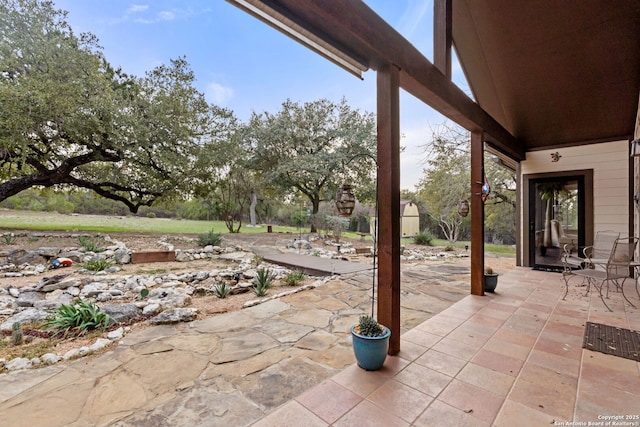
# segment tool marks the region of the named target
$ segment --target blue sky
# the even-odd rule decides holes
[[[243,121],[247,121],[252,112],[277,112],[286,99],[303,102],[326,98],[336,102],[344,97],[352,107],[375,113],[375,72],[365,72],[363,82],[335,65],[225,1],[171,0],[138,1],[112,0],[54,0],[56,7],[69,12],[68,21],[76,33],[89,31],[98,37],[108,60],[113,66],[121,66],[125,72],[140,76],[158,65],[185,55],[197,77],[196,87],[206,95],[208,101],[230,109]],[[430,141],[430,128],[445,121],[444,117],[406,93],[401,92],[401,144],[406,148],[401,157],[401,188],[412,190],[422,175],[424,150],[420,147]],[[420,50],[428,59],[432,60],[432,22],[433,2],[421,0],[366,0],[367,4]],[[460,68],[454,64],[454,81],[464,81]]]

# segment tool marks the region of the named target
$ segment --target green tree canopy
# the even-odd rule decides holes
[[[104,57],[94,35],[88,34],[75,35],[66,21],[66,12],[54,9],[52,2],[33,0],[0,0],[0,179],[0,201],[31,187],[71,186],[89,189],[104,197],[122,202],[134,213],[142,206],[149,206],[161,197],[168,199],[182,195],[189,190],[191,171],[200,149],[211,141],[219,111],[207,105],[203,95],[193,87],[194,76],[186,60],[181,58],[157,67],[142,78],[133,77],[112,68]]]
[[[276,114],[265,113],[252,115],[244,140],[252,157],[252,167],[263,175],[265,179],[284,194],[301,193],[310,201],[312,215],[317,214],[321,201],[333,199],[338,186],[345,180],[356,184],[356,189],[359,200],[372,199],[372,184],[375,174],[376,127],[373,115],[369,113],[362,113],[349,107],[344,99],[337,104],[325,99],[301,104],[288,100],[282,104],[282,109]]]
[[[424,171],[424,175],[417,187],[421,198],[426,201],[429,214],[438,224],[445,238],[453,242],[464,236],[468,229],[468,219],[461,218],[457,212],[457,206],[460,201],[470,199],[470,133],[461,128],[446,123],[435,127],[432,131],[432,141],[426,146],[427,158],[427,167]],[[501,166],[492,160],[492,155],[485,151],[485,173],[492,189],[491,195],[485,203],[485,226],[496,241],[513,241],[515,234],[515,177],[513,172]]]

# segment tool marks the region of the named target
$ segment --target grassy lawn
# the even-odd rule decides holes
[[[69,214],[60,214],[53,212],[20,211],[0,209],[0,228],[5,229],[41,231],[96,232],[109,233],[142,233],[165,234],[202,234],[211,231],[224,234],[228,231],[223,221],[204,221],[152,218],[128,216],[110,216]],[[510,245],[503,245],[485,244],[485,251],[503,256],[515,256],[515,248]],[[308,226],[302,229],[273,225],[273,232],[308,234],[309,230]],[[264,225],[254,228],[243,224],[240,233],[266,233],[268,228]],[[445,247],[449,243],[445,240],[434,239],[433,245]],[[351,238],[360,238],[359,233],[345,232],[343,236]],[[471,243],[467,241],[458,241],[455,246],[462,249]],[[413,243],[413,238],[403,238],[401,244]],[[363,237],[368,241],[372,241],[371,235]]]
[[[501,245],[485,243],[484,248],[485,248],[485,252],[492,253],[502,256],[511,256],[515,257],[515,253],[516,253],[514,245]],[[465,245],[470,248],[471,246],[469,241],[457,241],[454,246],[458,248],[464,249]],[[448,241],[444,240],[434,239],[432,243],[436,246],[448,246]]]
[[[218,233],[228,233],[225,223],[221,221],[204,221],[124,216],[106,216],[96,215],[62,214],[50,212],[18,211],[14,210],[0,209],[0,229],[40,231],[94,232],[109,233],[138,233],[161,234],[203,234],[212,230]],[[309,226],[301,228],[272,225],[273,233],[309,234]],[[255,228],[249,227],[244,222],[239,233],[267,233],[267,226],[263,224]],[[357,233],[345,232],[343,236],[351,238],[361,238]],[[371,240],[371,236],[366,236],[366,240]]]
[[[83,215],[73,214],[69,215],[50,212],[16,211],[0,209],[0,227],[5,229],[49,231],[67,231],[71,232],[84,231],[111,233],[127,232],[132,233],[185,234],[201,234],[213,230],[219,233],[227,233],[228,231],[223,221],[204,221],[152,218],[128,216],[124,217],[120,216]],[[267,227],[252,228],[242,224],[241,233],[259,233],[267,231]],[[297,228],[273,226],[273,232],[298,232]],[[309,232],[306,228],[302,233]]]

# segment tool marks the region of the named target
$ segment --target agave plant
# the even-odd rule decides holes
[[[219,298],[226,298],[226,297],[231,291],[231,286],[229,286],[226,282],[222,282],[214,287],[214,291],[215,295]]]
[[[257,271],[257,275],[254,279],[254,293],[258,296],[262,296],[266,295],[269,289],[272,286],[274,277],[273,273],[270,270],[262,268]]]

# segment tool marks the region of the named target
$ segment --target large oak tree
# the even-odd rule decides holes
[[[193,87],[194,76],[186,60],[181,58],[155,68],[141,78],[133,77],[111,67],[102,53],[95,36],[88,34],[75,35],[66,21],[66,12],[55,9],[51,2],[35,0],[0,0],[0,180],[0,201],[31,187],[78,187],[91,190],[104,197],[124,203],[134,213],[142,206],[149,206],[161,197],[169,198],[181,195],[188,191],[194,162],[203,146],[215,142],[216,124],[219,119],[226,120],[228,113],[207,105],[202,94]]]
[[[365,199],[367,194],[371,198],[371,184],[375,176],[376,129],[374,116],[370,113],[363,113],[348,106],[344,99],[338,104],[325,99],[302,104],[286,100],[278,113],[253,114],[248,125],[244,140],[252,157],[252,168],[258,171],[265,180],[286,194],[303,194],[309,201],[312,215],[318,214],[320,202],[333,199],[338,186],[345,180],[355,184],[360,193],[360,200]]]

